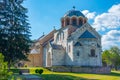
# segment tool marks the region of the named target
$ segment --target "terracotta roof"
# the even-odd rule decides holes
[[[68,28],[68,34],[70,37],[71,33],[72,33],[76,31],[77,27],[71,26]]]
[[[46,45],[44,44],[47,43],[49,41],[50,41],[54,39],[54,33],[57,31],[55,30],[52,31],[47,35],[43,37],[40,41],[41,46],[42,45]]]

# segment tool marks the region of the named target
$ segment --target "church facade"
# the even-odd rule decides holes
[[[57,66],[102,66],[102,62],[101,53],[102,49],[101,42],[101,37],[91,25],[87,22],[87,19],[80,11],[73,9],[65,13],[65,14],[61,19],[61,27],[59,30],[55,30],[55,29],[48,34],[49,35],[44,35],[39,38],[34,44],[31,49],[31,51],[28,57],[28,59],[31,61],[29,62],[24,62],[29,66],[42,66],[46,67]],[[40,59],[35,60],[37,59],[34,57],[35,58],[31,57],[35,55],[38,54],[36,57]]]

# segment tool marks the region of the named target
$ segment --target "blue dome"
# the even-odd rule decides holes
[[[67,12],[64,16],[64,17],[67,16],[71,17],[72,16],[76,16],[80,17],[78,16],[86,17],[79,11],[75,10],[71,10]]]

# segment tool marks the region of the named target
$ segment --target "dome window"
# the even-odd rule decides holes
[[[70,23],[70,19],[68,17],[66,20],[66,25],[69,25]]]
[[[73,18],[72,21],[72,25],[77,25],[77,21],[76,18]]]
[[[79,19],[79,25],[82,26],[83,24],[83,23],[82,19]]]
[[[62,23],[62,28],[64,25],[64,20],[62,20],[61,25]]]

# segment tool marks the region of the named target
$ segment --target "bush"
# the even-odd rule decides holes
[[[36,73],[42,74],[43,73],[43,69],[36,69],[35,72]]]
[[[24,67],[27,67],[27,64],[25,64]]]
[[[14,73],[11,72],[8,72],[8,69],[7,62],[4,62],[4,57],[0,52],[0,78],[1,80],[5,80]]]
[[[38,73],[41,74],[43,73],[43,69],[39,69]]]
[[[39,69],[37,69],[36,68],[35,73],[38,73],[39,71]]]

